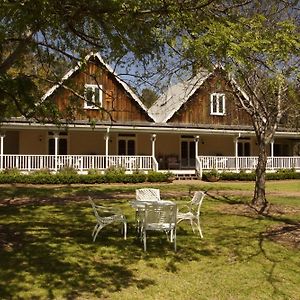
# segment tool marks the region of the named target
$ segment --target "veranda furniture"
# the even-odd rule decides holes
[[[186,207],[186,211],[178,211],[177,216],[177,224],[178,224],[183,221],[189,221],[193,230],[193,232],[195,232],[195,228],[196,226],[198,230],[201,238],[203,238],[202,229],[201,231],[200,222],[200,212],[202,203],[205,196],[205,193],[202,191],[196,191],[192,199]]]
[[[142,218],[144,213],[145,203],[151,202],[155,202],[160,201],[160,191],[159,189],[151,188],[143,188],[139,189],[136,189],[136,199],[137,203],[132,205],[136,210],[136,220],[137,230],[139,234],[140,232],[140,222]]]
[[[177,208],[176,204],[169,201],[157,201],[159,202],[146,203],[145,206],[144,215],[142,221],[141,232],[144,245],[144,251],[147,251],[147,231],[158,231],[166,233],[169,241],[169,233],[170,235],[170,241],[174,243],[174,249],[176,252],[176,232]]]
[[[136,189],[136,200],[139,201],[159,201],[160,199],[160,191],[159,189],[151,188],[143,188],[141,189]]]
[[[127,229],[127,222],[126,217],[122,214],[121,210],[109,207],[98,205],[95,204],[91,197],[89,197],[89,200],[92,206],[94,214],[96,218],[96,222],[97,222],[92,233],[93,241],[95,242],[97,236],[101,229],[108,225],[112,224],[113,223],[123,223],[124,240],[125,239],[126,241]]]

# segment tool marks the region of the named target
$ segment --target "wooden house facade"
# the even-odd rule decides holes
[[[126,83],[120,79],[111,67],[104,62],[99,54],[90,54],[85,64],[80,64],[65,75],[62,80],[45,94],[42,101],[53,101],[61,114],[61,121],[59,125],[50,121],[42,123],[22,118],[12,118],[2,123],[0,141],[0,169],[17,168],[26,171],[47,168],[56,171],[66,166],[71,166],[83,172],[93,169],[105,170],[111,167],[124,167],[127,171],[142,170],[171,170],[176,173],[193,173],[208,169],[232,170],[234,171],[254,169],[257,161],[258,150],[250,118],[234,98],[232,85],[237,83],[228,80],[222,68],[211,71],[202,70],[193,78],[172,86],[148,109]],[[300,169],[300,134],[282,129],[277,131],[275,141],[270,145],[268,168],[272,170],[287,168]]]

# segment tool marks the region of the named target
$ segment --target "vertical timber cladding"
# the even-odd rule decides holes
[[[174,115],[168,122],[191,124],[227,125],[252,125],[249,115],[242,108],[232,93],[232,89],[229,84],[227,84],[221,72],[217,72],[208,78],[204,84],[200,87]],[[220,116],[212,115],[210,113],[210,95],[213,93],[225,93],[225,115]]]
[[[113,74],[112,74],[99,64],[98,61],[89,61],[85,69],[81,69],[74,73],[72,77],[68,80],[67,85],[75,89],[80,95],[84,96],[84,84],[98,84],[102,86],[102,101],[104,110],[92,109],[83,109],[84,101],[78,97],[76,101],[79,104],[76,111],[75,119],[79,120],[86,119],[91,119],[107,121],[113,120],[117,122],[146,121],[152,121],[139,105],[116,79]],[[55,95],[55,99],[60,111],[64,111],[68,106],[68,104],[74,97],[70,91],[63,89],[59,89]]]

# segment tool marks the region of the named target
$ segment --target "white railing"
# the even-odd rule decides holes
[[[200,168],[203,170],[209,170],[213,169],[222,170],[236,171],[243,170],[255,170],[258,160],[258,156],[246,157],[224,156],[198,156],[199,160],[201,164]],[[267,162],[267,170],[290,169],[294,168],[296,170],[300,170],[300,156],[287,157],[286,156],[282,157],[268,157]]]
[[[80,171],[85,171],[92,169],[104,170],[110,167],[121,167],[128,171],[141,170],[151,170],[154,168],[154,164],[152,156],[135,156],[93,155],[17,155],[5,155],[0,158],[0,169],[11,169],[15,168],[24,171],[29,171],[43,169],[48,169],[54,171],[56,171],[66,167],[71,167]]]

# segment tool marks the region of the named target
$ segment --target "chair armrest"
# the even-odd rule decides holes
[[[107,212],[115,214],[119,214],[123,215],[122,211],[118,208],[115,208],[98,205],[95,205],[95,208],[101,212]]]
[[[180,208],[178,208],[178,212],[185,212],[183,211],[189,212],[190,211],[190,207],[187,205],[185,205]]]

